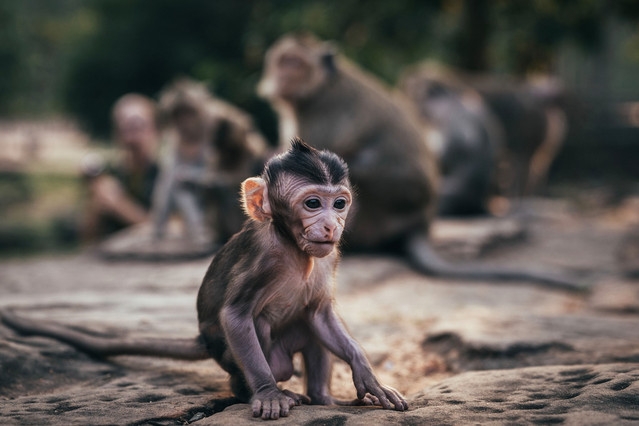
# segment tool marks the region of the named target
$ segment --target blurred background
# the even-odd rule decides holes
[[[88,152],[101,152],[108,157],[113,150],[110,116],[113,103],[126,92],[138,92],[156,99],[160,90],[177,77],[186,76],[206,83],[211,92],[248,112],[271,146],[277,142],[277,119],[272,109],[255,94],[266,49],[282,34],[292,31],[310,31],[322,39],[334,40],[342,53],[393,87],[405,68],[430,58],[466,71],[518,76],[543,73],[559,76],[569,96],[570,129],[565,145],[550,171],[548,195],[568,196],[575,188],[586,189],[600,203],[614,203],[639,189],[639,2],[628,0],[521,1],[455,0],[340,1],[336,2],[305,0],[286,1],[128,0],[33,0],[0,2],[0,244],[0,256],[11,256],[48,250],[75,250],[79,243],[78,222],[86,197],[86,186],[81,178],[80,163]]]

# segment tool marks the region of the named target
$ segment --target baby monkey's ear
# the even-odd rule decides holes
[[[268,198],[268,190],[266,182],[261,177],[253,177],[245,180],[241,185],[243,206],[245,211],[251,218],[260,222],[263,222],[271,219],[271,210]]]

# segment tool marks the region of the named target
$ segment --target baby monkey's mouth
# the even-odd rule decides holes
[[[330,240],[318,241],[308,240],[309,242],[313,244],[326,245],[334,245],[338,242]]]

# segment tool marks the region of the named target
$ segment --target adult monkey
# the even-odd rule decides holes
[[[159,102],[160,120],[167,146],[159,180],[154,191],[153,214],[155,235],[161,238],[173,207],[177,207],[183,215],[192,237],[197,239],[210,232],[211,224],[205,223],[205,206],[212,204],[217,211],[217,222],[212,226],[222,244],[242,228],[243,216],[237,202],[237,194],[244,179],[259,172],[265,160],[267,145],[262,136],[255,130],[250,116],[237,108],[211,95],[203,83],[183,78],[175,81],[162,91]]]
[[[290,137],[297,134],[311,145],[338,153],[347,163],[358,194],[356,217],[349,226],[347,242],[349,248],[361,250],[391,246],[401,243],[416,230],[427,232],[430,218],[434,212],[438,177],[437,166],[417,126],[405,109],[398,105],[399,101],[390,100],[386,90],[374,79],[344,60],[337,61],[333,47],[308,36],[285,36],[266,52],[264,74],[257,92],[272,103],[280,117],[280,148],[285,149]]]
[[[439,190],[438,215],[445,216],[456,216],[485,214],[489,209],[491,198],[499,194],[497,183],[499,159],[503,154],[503,136],[501,127],[478,93],[460,79],[453,70],[438,64],[429,62],[406,71],[400,80],[399,87],[412,102],[426,125],[434,126],[436,130],[429,134],[428,142],[439,159],[442,176]]]
[[[478,75],[465,75],[464,80],[479,93],[498,119],[504,130],[505,142],[508,151],[511,177],[512,182],[509,187],[510,195],[518,197],[532,195],[539,191],[545,183],[550,168],[564,142],[568,127],[568,121],[564,106],[565,99],[563,87],[557,80],[549,77],[530,80],[521,80],[500,76]]]
[[[393,98],[377,80],[363,72],[344,58],[337,58],[333,46],[308,35],[294,36],[287,35],[276,42],[266,53],[264,73],[257,92],[270,101],[280,118],[281,143],[292,134],[298,134],[311,145],[336,152],[349,164],[351,179],[358,193],[358,200],[346,239],[346,247],[357,250],[402,250],[416,268],[424,273],[466,279],[513,280],[527,280],[561,288],[573,289],[582,287],[579,283],[560,277],[534,272],[476,265],[458,265],[447,262],[434,251],[428,237],[429,226],[436,208],[437,171],[435,162],[410,108],[399,98]]]
[[[200,335],[197,339],[135,340],[100,338],[53,323],[27,320],[8,312],[2,313],[2,322],[23,333],[53,337],[96,356],[131,355],[162,356],[188,360],[205,359],[211,356],[231,375],[231,387],[236,396],[245,401],[251,400],[253,416],[271,419],[287,416],[291,408],[304,402],[322,405],[335,404],[347,405],[378,404],[387,409],[405,410],[409,407],[399,392],[378,382],[362,349],[348,333],[333,309],[333,280],[339,257],[338,246],[352,200],[347,166],[337,155],[326,151],[320,152],[296,139],[288,152],[269,161],[261,176],[247,179],[242,184],[243,207],[251,219],[215,256],[203,280],[197,302]],[[358,399],[350,402],[336,400],[329,393],[331,362],[329,351],[340,357],[351,366]],[[299,352],[303,355],[306,373],[306,396],[277,388],[277,382],[290,379],[293,373],[293,355]]]

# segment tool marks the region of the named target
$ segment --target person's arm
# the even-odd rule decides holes
[[[112,214],[127,224],[131,225],[141,223],[148,219],[148,213],[146,209],[128,195],[122,186],[114,177],[107,175],[103,175],[94,179],[91,185],[91,191],[95,200],[98,210]]]

